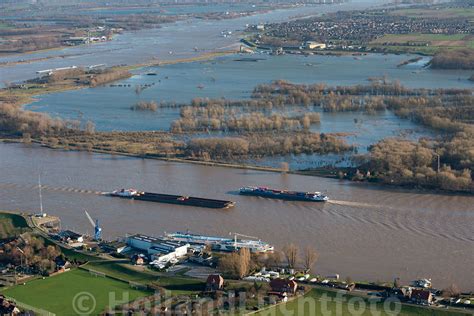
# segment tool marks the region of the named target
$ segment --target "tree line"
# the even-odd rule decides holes
[[[359,180],[365,178],[376,180],[391,184],[415,186],[431,188],[438,188],[450,191],[457,191],[474,192],[474,187],[472,179],[472,169],[474,165],[474,153],[470,152],[474,145],[473,137],[467,138],[458,138],[448,141],[433,141],[423,140],[418,142],[399,139],[385,139],[372,146],[367,160],[360,165],[360,169],[365,170],[363,174],[359,172],[354,175],[354,179]],[[438,168],[438,156],[440,164]]]
[[[193,138],[186,143],[185,154],[190,157],[199,158],[206,160],[233,159],[251,157],[263,157],[279,155],[297,154],[312,154],[343,153],[354,149],[342,139],[332,134],[323,134],[303,132],[297,133],[294,132],[290,134],[255,134],[241,135],[238,137],[223,137]]]
[[[255,113],[239,116],[234,116],[220,118],[214,117],[187,116],[179,119],[172,122],[171,129],[173,133],[204,131],[244,132],[282,131],[289,132],[287,131],[309,130],[312,124],[320,123],[320,114],[312,112],[297,116],[290,116],[278,113],[267,116],[262,113]]]
[[[470,70],[474,69],[474,50],[470,48],[462,48],[464,49],[449,50],[445,50],[441,51],[434,56],[430,62],[431,68],[440,69],[459,69]]]

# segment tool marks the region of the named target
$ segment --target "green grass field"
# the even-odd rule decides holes
[[[73,304],[84,309],[79,311],[87,310],[87,314],[97,314],[104,310],[106,306],[111,306],[113,302],[108,298],[115,297],[120,301],[120,305],[138,298],[150,295],[152,292],[133,289],[127,283],[114,280],[110,278],[93,276],[88,272],[80,269],[76,269],[65,273],[44,279],[38,279],[30,282],[25,285],[19,285],[6,289],[2,293],[22,303],[54,313],[57,315],[77,315],[78,313]],[[90,293],[94,298],[95,302],[84,295],[80,296],[82,292]],[[82,296],[86,299],[81,301]]]
[[[182,295],[198,293],[204,289],[204,282],[201,280],[180,275],[170,276],[159,272],[148,270],[148,269],[141,271],[135,269],[127,263],[105,261],[103,262],[91,262],[84,266],[85,269],[90,269],[94,271],[102,272],[106,275],[126,281],[130,281],[142,284],[149,284],[153,283],[170,291],[172,295]]]
[[[370,47],[376,47],[387,50],[387,51],[397,53],[422,53],[431,55],[443,49],[474,48],[474,37],[464,34],[455,34],[451,35],[437,34],[427,34],[415,33],[413,34],[388,34],[375,40],[370,43]],[[429,43],[428,47],[424,45],[420,46],[410,46],[405,44],[410,43],[415,43],[413,42],[424,43]],[[392,45],[382,45],[385,43],[389,43]]]
[[[416,8],[400,9],[392,11],[392,15],[402,15],[410,17],[429,17],[450,18],[456,17],[465,18],[474,18],[474,8],[448,8],[436,9],[436,7],[431,8]]]
[[[0,213],[0,239],[11,237],[13,237],[30,230],[25,220],[21,215],[6,213]]]
[[[461,313],[430,309],[414,306],[403,305],[398,313],[391,313],[396,311],[395,307],[392,303],[385,312],[383,304],[374,302],[370,303],[368,299],[351,295],[345,294],[341,297],[337,297],[337,293],[333,291],[327,291],[319,289],[312,289],[305,297],[296,299],[284,304],[277,305],[257,313],[258,316],[273,315],[283,316],[288,315],[310,316],[323,315],[358,315],[363,316],[378,315],[383,316],[387,315],[420,316],[429,316],[470,315]]]

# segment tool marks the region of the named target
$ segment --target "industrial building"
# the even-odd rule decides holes
[[[326,44],[318,42],[310,41],[306,41],[304,47],[305,45],[305,48],[313,50],[318,49],[326,49]]]
[[[128,246],[144,251],[151,257],[152,261],[156,260],[159,261],[169,261],[173,259],[178,259],[185,256],[188,251],[189,244],[182,242],[171,241],[165,239],[148,236],[140,234],[136,234],[126,238],[126,242]]]

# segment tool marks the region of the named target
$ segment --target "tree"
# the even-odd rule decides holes
[[[84,127],[86,133],[89,134],[94,134],[95,132],[95,124],[91,121],[87,121],[85,125],[85,129]]]
[[[250,252],[248,248],[241,248],[238,254],[237,261],[237,273],[240,279],[246,276],[249,272],[251,260]]]
[[[218,267],[221,272],[231,277],[238,278],[242,278],[248,274],[250,269],[251,263],[251,258],[249,249],[245,248],[241,248],[239,252],[235,252],[231,254],[220,257]]]
[[[267,254],[267,257],[265,261],[265,265],[270,268],[273,267],[278,267],[281,263],[281,252],[277,251],[272,252],[274,253]]]
[[[291,243],[283,247],[283,252],[285,256],[287,262],[288,268],[295,268],[296,264],[298,260],[298,250],[297,246],[292,243]]]
[[[444,298],[459,297],[459,296],[461,292],[457,286],[456,284],[451,284],[450,286],[442,290],[442,295]]]
[[[304,255],[303,259],[304,267],[307,271],[311,270],[317,261],[319,256],[318,252],[315,249],[308,246],[309,247],[305,247],[304,251]]]

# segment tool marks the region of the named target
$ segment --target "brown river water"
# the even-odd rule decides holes
[[[315,272],[323,274],[339,274],[365,280],[391,280],[397,276],[406,282],[419,277],[432,278],[435,286],[442,287],[455,283],[465,290],[474,290],[474,197],[417,192],[315,177],[216,167],[77,152],[67,152],[14,144],[0,144],[0,209],[32,211],[36,212],[39,208],[37,182],[38,172],[42,176],[44,208],[47,212],[61,217],[63,227],[91,234],[93,230],[83,213],[86,208],[94,218],[99,218],[106,238],[111,239],[130,233],[143,233],[153,235],[188,229],[193,232],[224,235],[234,232],[256,236],[280,248],[290,241],[300,246],[313,246],[321,253]],[[100,195],[100,192],[131,187],[152,192],[171,193],[233,200],[237,202],[236,207],[226,210],[216,210],[119,199]],[[298,190],[319,190],[328,194],[332,200],[328,203],[292,202],[240,196],[235,193],[242,185],[264,185],[276,188],[288,188]]]

